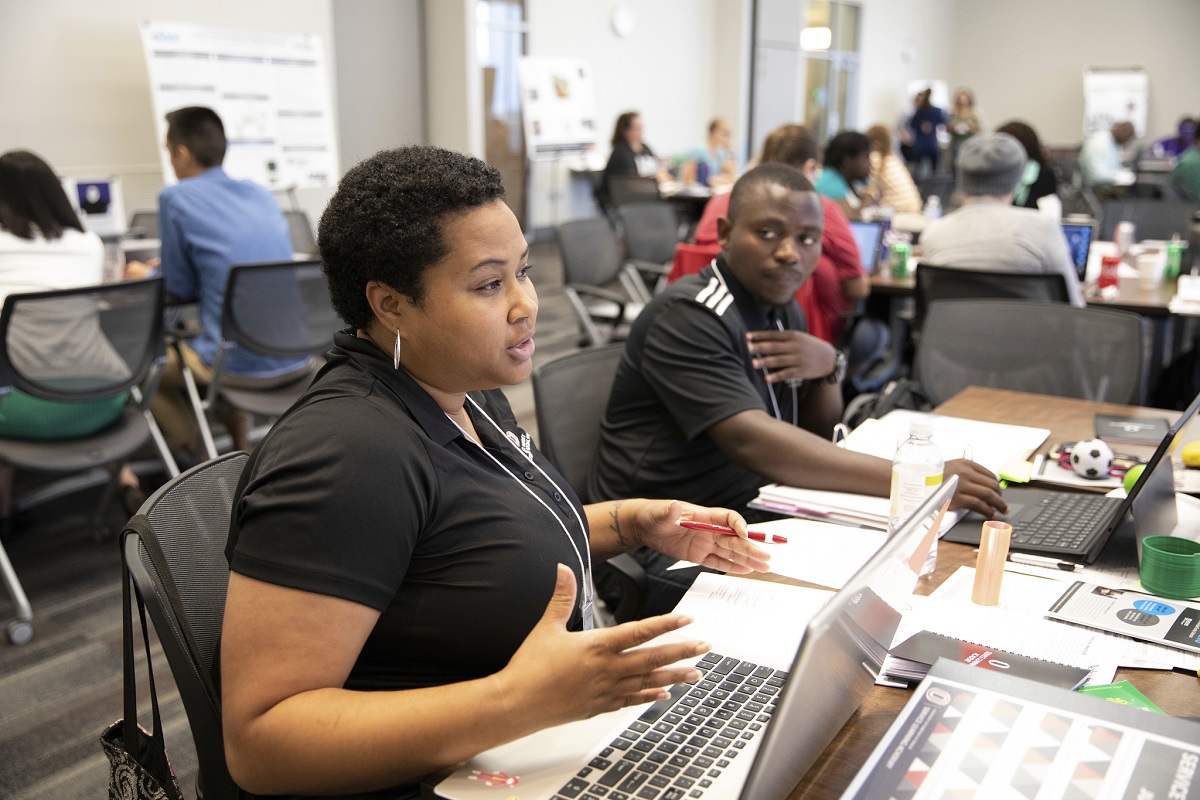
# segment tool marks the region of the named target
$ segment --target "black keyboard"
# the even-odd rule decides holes
[[[1010,521],[1013,527],[1011,545],[1015,550],[1084,555],[1095,537],[1101,533],[1121,505],[1119,501],[1099,495],[1057,492],[1037,502],[1040,509],[1035,517],[1027,521]]]
[[[585,766],[554,795],[554,800],[675,800],[703,797],[705,792],[769,721],[788,673],[710,652],[696,666],[704,675],[693,684],[677,684],[670,689],[670,696],[649,706],[644,713]]]

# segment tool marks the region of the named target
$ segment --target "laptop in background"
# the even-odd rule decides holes
[[[1173,467],[1168,453],[1177,435],[1200,408],[1200,395],[1196,396],[1188,407],[1169,428],[1137,480],[1123,500],[1099,495],[1057,491],[1007,488],[1001,494],[1009,506],[1009,513],[1000,518],[1014,526],[1009,550],[1057,557],[1065,561],[1093,563],[1128,512],[1132,511],[1138,542],[1147,535],[1169,534],[1177,524]],[[978,545],[982,518],[973,513],[967,515],[944,536],[947,541]]]
[[[67,177],[61,180],[68,199],[86,229],[106,239],[117,238],[125,234],[127,229],[121,179],[115,176],[91,179]]]
[[[885,225],[881,222],[871,222],[851,221],[850,226],[858,246],[862,266],[867,275],[871,275],[875,273],[879,260]]]
[[[1095,222],[1064,222],[1061,227],[1079,280],[1084,282],[1087,268],[1090,246],[1095,234]]]
[[[622,796],[630,798],[729,800],[784,800],[856,710],[873,684],[902,616],[896,607],[906,605],[933,537],[931,525],[952,496],[958,481],[954,476],[933,493],[911,517],[806,624],[792,664],[757,664],[739,660],[738,630],[728,630],[728,638],[711,637],[713,650],[696,664],[705,674],[699,682],[671,687],[671,699],[549,729],[482,754],[436,786],[436,797],[458,800],[520,796],[522,800]]]

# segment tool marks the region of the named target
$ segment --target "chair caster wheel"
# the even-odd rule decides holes
[[[33,627],[31,622],[19,620],[12,620],[7,625],[6,631],[9,640],[13,645],[20,646],[28,644],[33,639]]]

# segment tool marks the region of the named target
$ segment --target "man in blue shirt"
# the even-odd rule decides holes
[[[166,145],[178,183],[163,189],[158,198],[162,272],[166,294],[180,302],[197,302],[202,333],[180,346],[183,358],[199,384],[209,384],[221,341],[220,328],[224,291],[231,264],[288,260],[293,255],[286,220],[270,191],[255,183],[230,178],[222,168],[227,141],[219,115],[207,107],[186,107],[167,113]],[[199,430],[183,389],[182,370],[173,352],[151,408],[171,447],[197,451]],[[307,371],[308,359],[280,360],[257,355],[235,346],[224,355],[222,383],[245,388],[279,386],[302,377]],[[230,415],[226,422],[233,436],[235,449],[248,449],[244,417]]]

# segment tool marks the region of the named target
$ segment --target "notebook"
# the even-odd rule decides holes
[[[884,230],[884,222],[872,222],[850,221],[851,229],[857,243],[864,272],[869,275],[874,274],[878,263]]]
[[[1062,230],[1079,280],[1084,281],[1088,262],[1090,246],[1094,236],[1095,222],[1067,222],[1062,224]]]
[[[1087,494],[1029,489],[1006,488],[1001,494],[1009,506],[1009,513],[1001,518],[1014,526],[1010,546],[1011,551],[1051,555],[1063,560],[1093,563],[1112,534],[1132,509],[1138,542],[1147,535],[1169,534],[1177,523],[1172,462],[1167,455],[1175,438],[1200,407],[1200,394],[1167,430],[1137,481],[1124,499]],[[981,516],[969,514],[943,537],[948,541],[978,545],[981,528]]]
[[[900,611],[916,584],[918,572],[958,481],[952,476],[910,518],[806,624],[792,662],[767,664],[739,662],[739,653],[753,648],[753,642],[741,641],[733,625],[724,637],[709,637],[713,651],[696,664],[705,675],[698,683],[671,687],[671,699],[551,729],[481,754],[436,786],[436,796],[450,800],[518,796],[523,800],[596,797],[648,800],[681,800],[685,798],[779,800],[786,798],[860,704],[873,682],[900,621]]]

